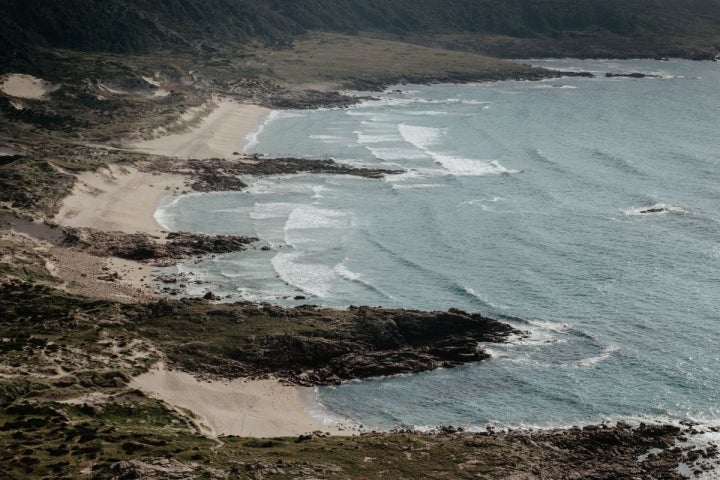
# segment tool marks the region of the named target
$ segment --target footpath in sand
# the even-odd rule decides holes
[[[351,429],[326,425],[310,414],[307,408],[313,405],[312,388],[282,385],[278,380],[254,380],[238,379],[230,381],[201,381],[187,373],[168,369],[161,363],[151,371],[132,379],[131,387],[138,388],[152,397],[160,399],[176,407],[190,410],[199,417],[199,424],[207,435],[235,435],[247,437],[270,437],[293,436],[319,431],[326,432],[336,435],[349,435],[355,432]]]

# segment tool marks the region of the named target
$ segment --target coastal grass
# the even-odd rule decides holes
[[[72,403],[48,400],[40,388],[26,399],[0,405],[0,461],[3,479],[66,478],[173,478],[292,479],[302,478],[351,479],[479,479],[555,478],[560,479],[654,478],[682,479],[675,467],[678,461],[704,457],[708,453],[672,448],[679,429],[672,427],[639,427],[636,431],[620,425],[545,432],[422,433],[405,431],[363,434],[351,437],[332,437],[321,434],[265,439],[225,436],[211,439],[198,434],[191,420],[156,400],[143,397],[136,392],[121,392],[104,398]],[[640,463],[636,458],[652,448],[657,452]],[[1,380],[0,393],[7,381]]]
[[[494,72],[517,72],[527,68],[516,63],[473,53],[426,47],[398,41],[364,36],[323,33],[313,33],[296,38],[290,48],[258,50],[248,64],[265,77],[295,87],[330,89],[341,88],[345,85],[360,80],[375,80],[379,78],[397,79],[448,74],[479,75]]]
[[[678,427],[591,427],[554,432],[460,433],[450,428],[440,435],[415,432],[373,433],[350,437],[333,437],[322,434],[266,439],[232,437],[209,438],[200,434],[191,412],[178,411],[127,386],[132,376],[145,372],[161,358],[174,360],[186,370],[212,375],[213,369],[203,369],[203,362],[232,359],[233,351],[262,347],[262,338],[321,336],[337,334],[337,320],[311,309],[285,309],[269,305],[217,305],[195,300],[162,301],[145,305],[128,305],[70,294],[51,287],[11,280],[0,286],[0,432],[2,479],[65,478],[166,478],[177,476],[201,478],[278,479],[314,478],[367,479],[522,478],[530,472],[530,478],[575,478],[575,472],[583,472],[583,478],[619,478],[629,472],[653,474],[655,478],[680,478],[675,469],[678,461],[713,455],[675,448]],[[640,465],[636,459],[652,447],[663,450]],[[215,370],[222,374],[232,370],[225,367]]]
[[[46,258],[42,253],[38,251],[36,246],[31,242],[12,236],[4,235],[0,235],[0,251],[2,254],[0,257],[0,277],[19,279],[27,282],[40,283],[57,284],[59,280],[50,273],[46,267]]]

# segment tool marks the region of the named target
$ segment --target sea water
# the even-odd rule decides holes
[[[247,299],[293,305],[305,303],[342,307],[354,304],[442,310],[454,307],[499,318],[530,334],[507,345],[484,345],[493,358],[476,364],[413,375],[358,381],[319,390],[319,398],[328,409],[370,427],[461,425],[471,427],[548,427],[627,419],[720,423],[720,64],[707,62],[554,60],[532,62],[543,67],[596,72],[596,78],[560,78],[537,82],[513,81],[465,85],[399,86],[349,109],[274,112],[246,145],[247,151],[272,156],[331,158],[355,165],[405,170],[380,180],[343,176],[291,175],[254,179],[244,192],[189,195],[170,200],[156,216],[171,229],[210,233],[256,235],[271,249],[230,254],[178,267],[209,284],[191,285],[188,293],[199,294],[209,289],[232,300]],[[642,72],[656,76],[647,78],[605,78],[605,72]]]

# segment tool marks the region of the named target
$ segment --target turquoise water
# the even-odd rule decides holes
[[[172,229],[257,235],[273,249],[225,256],[179,267],[212,284],[189,286],[190,293],[202,293],[206,287],[234,299],[266,300],[290,305],[310,303],[338,306],[362,304],[428,309],[456,307],[501,318],[531,333],[528,339],[488,347],[492,360],[451,370],[357,382],[319,390],[320,400],[331,410],[373,427],[441,425],[558,426],[618,419],[690,420],[720,424],[720,65],[706,62],[610,61],[555,60],[534,62],[543,66],[600,72],[598,78],[465,85],[403,86],[403,94],[385,94],[348,110],[275,112],[249,142],[246,150],[273,156],[330,157],[353,164],[406,169],[407,173],[382,180],[302,175],[258,179],[246,192],[191,195],[175,199],[158,212],[157,218]],[[607,71],[656,73],[657,79],[604,78]],[[662,212],[640,213],[651,206]]]

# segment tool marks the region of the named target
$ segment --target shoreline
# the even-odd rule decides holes
[[[313,388],[285,385],[275,379],[236,379],[229,381],[201,381],[191,374],[177,370],[168,370],[162,362],[148,372],[136,377],[131,381],[130,386],[140,390],[154,398],[160,399],[177,408],[191,410],[197,417],[197,425],[200,431],[210,436],[229,435],[264,438],[297,436],[319,432],[328,433],[334,436],[347,436],[360,432],[354,426],[327,425],[310,413],[310,407],[314,406]]]
[[[257,129],[272,110],[258,105],[243,104],[227,99],[218,99],[216,103],[216,107],[195,126],[184,132],[167,135],[154,139],[137,142],[130,145],[129,149],[145,153],[182,158],[217,158],[232,159],[239,152],[248,135]]]
[[[143,233],[154,235],[168,231],[154,217],[161,200],[165,197],[190,192],[190,176],[177,173],[144,172],[131,165],[111,164],[94,172],[87,171],[80,174],[71,194],[62,200],[61,208],[53,220],[64,225],[75,227],[86,227],[109,231],[120,231],[126,233]],[[217,107],[196,126],[183,133],[173,134],[134,144],[130,149],[170,157],[185,157],[200,158],[204,156],[231,159],[248,136],[258,130],[271,110],[256,105],[240,104],[230,100],[220,100]],[[178,155],[184,151],[188,155]]]
[[[240,378],[230,381],[201,381],[191,374],[177,370],[167,370],[161,362],[149,371],[132,379],[130,386],[139,389],[151,397],[163,400],[174,408],[190,410],[197,418],[196,425],[203,434],[211,436],[230,435],[260,438],[303,435],[320,432],[338,436],[346,436],[358,433],[358,428],[352,425],[326,424],[310,412],[321,407],[314,398],[313,388],[285,385],[276,379],[258,380]],[[129,233],[143,233],[164,240],[165,228],[157,222],[155,215],[162,199],[190,191],[190,175],[141,171],[134,166],[114,164],[95,171],[80,173],[71,194],[63,200],[60,210],[53,220],[63,225]],[[271,110],[251,105],[243,105],[230,101],[221,101],[219,106],[196,127],[184,133],[167,136],[135,145],[150,153],[176,157],[181,150],[196,155],[211,155],[232,158],[231,152],[253,132],[257,131]],[[119,283],[151,296],[150,275],[154,267],[135,261],[110,257],[103,260],[109,269],[120,273]]]
[[[85,227],[108,231],[118,231],[126,233],[144,233],[155,236],[166,231],[153,217],[162,198],[187,191],[187,177],[176,174],[155,174],[143,172],[132,166],[123,166],[117,164],[104,167],[94,172],[83,172],[77,176],[77,181],[71,194],[63,199],[61,207],[53,221],[71,227]]]

